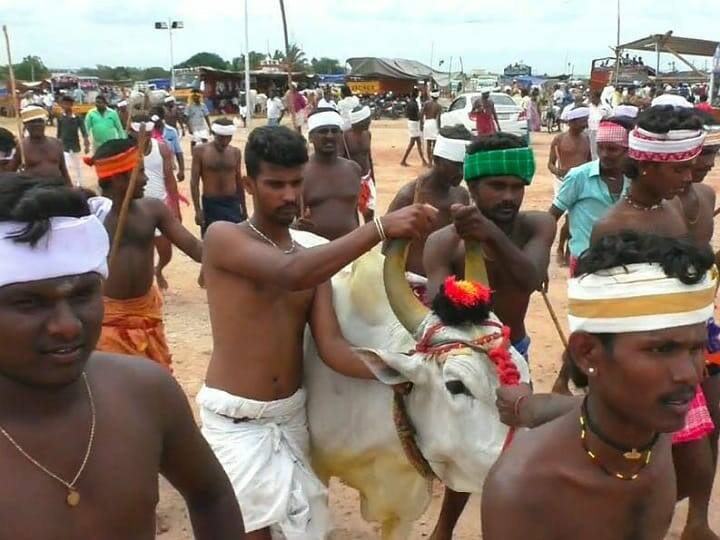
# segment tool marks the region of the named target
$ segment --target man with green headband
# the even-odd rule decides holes
[[[546,277],[556,226],[554,219],[548,213],[537,211],[519,212],[526,188],[531,182],[536,169],[533,152],[520,137],[503,132],[477,138],[467,147],[464,165],[464,176],[475,206],[452,205],[451,210],[454,223],[431,234],[426,243],[423,259],[428,279],[428,297],[432,298],[448,275],[464,276],[465,240],[479,242],[485,254],[490,285],[494,292],[493,310],[503,323],[511,327],[511,340],[515,349],[527,358],[530,340],[526,333],[524,321],[531,294],[540,288]],[[449,539],[470,494],[455,493],[448,489],[433,538],[437,540]]]

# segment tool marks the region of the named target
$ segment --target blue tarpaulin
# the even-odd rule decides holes
[[[318,82],[320,84],[335,84],[340,85],[345,84],[346,75],[342,74],[317,74]]]

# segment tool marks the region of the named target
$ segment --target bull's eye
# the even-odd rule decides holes
[[[471,394],[470,392],[461,380],[452,380],[445,383],[446,389],[453,395],[457,395],[464,394],[470,396]]]

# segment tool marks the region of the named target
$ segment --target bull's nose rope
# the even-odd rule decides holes
[[[520,381],[520,374],[512,359],[509,349],[510,343],[509,339],[510,331],[508,327],[494,321],[488,321],[485,325],[497,327],[501,331],[470,341],[453,341],[431,346],[431,341],[444,326],[440,322],[429,327],[417,344],[414,353],[420,353],[432,357],[439,357],[452,351],[464,348],[470,348],[486,354],[495,367],[501,385],[517,385]],[[407,459],[421,476],[429,481],[437,478],[432,468],[420,450],[415,439],[416,431],[409,417],[404,397],[412,391],[412,383],[404,383],[394,386],[393,415],[396,430]],[[503,445],[503,451],[511,443],[515,432],[514,428],[510,428]],[[499,339],[503,341],[497,348],[489,349],[487,345]]]

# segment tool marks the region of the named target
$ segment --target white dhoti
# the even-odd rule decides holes
[[[270,527],[274,538],[285,538],[289,540],[305,540],[324,539],[328,532],[330,524],[326,489],[311,469],[309,457],[309,435],[305,407],[306,395],[303,388],[287,399],[267,402],[256,401],[204,386],[197,395],[202,425],[202,432],[231,481],[243,515],[246,531],[250,532]]]
[[[423,130],[423,138],[426,140],[436,140],[439,134],[438,123],[436,119],[426,119],[424,123]]]
[[[197,143],[202,143],[203,141],[207,142],[210,137],[209,131],[206,128],[201,130],[195,130],[191,135],[191,141]]]
[[[409,136],[412,140],[412,138],[417,138],[421,137],[420,126],[419,121],[408,120],[407,124]]]

